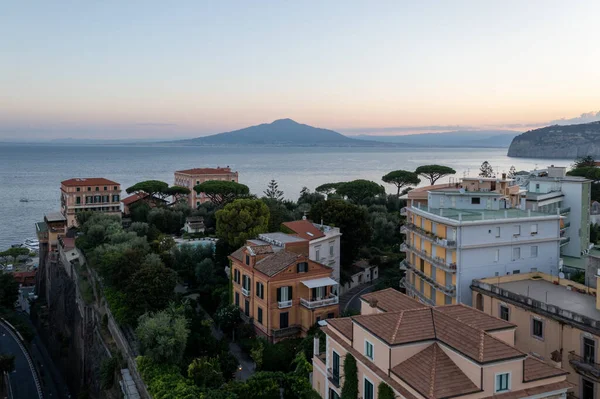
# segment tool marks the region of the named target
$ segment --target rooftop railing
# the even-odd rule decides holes
[[[581,373],[582,372],[585,374],[590,374],[596,379],[600,378],[600,364],[596,363],[593,358],[578,355],[572,350],[569,354],[569,361],[572,367],[577,371]]]

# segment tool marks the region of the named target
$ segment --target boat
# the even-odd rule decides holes
[[[21,197],[20,202],[28,202],[30,201],[26,198],[22,198]]]
[[[39,240],[38,240],[34,238],[29,238],[24,241],[23,246],[33,252],[38,252],[39,250]]]

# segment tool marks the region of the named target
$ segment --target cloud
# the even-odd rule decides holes
[[[592,112],[583,113],[578,117],[567,119],[563,118],[555,120],[548,122],[549,125],[556,125],[556,124],[560,125],[575,124],[595,122],[600,120],[600,111],[595,112],[591,111]]]
[[[135,126],[152,127],[173,127],[178,125],[174,123],[158,123],[148,122],[146,123],[136,123]]]
[[[383,127],[371,127],[349,128],[341,128],[336,130],[343,133],[356,134],[379,133],[397,133],[402,132],[406,133],[419,132],[440,132],[462,130],[478,130],[478,127],[473,126],[453,125],[433,125],[429,126],[405,126]]]

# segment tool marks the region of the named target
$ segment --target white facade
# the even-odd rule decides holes
[[[331,226],[317,224],[313,224],[324,233],[324,237],[313,239],[309,241],[309,259],[325,265],[333,269],[332,278],[336,280],[339,284],[340,278],[340,251],[341,233],[339,229]]]

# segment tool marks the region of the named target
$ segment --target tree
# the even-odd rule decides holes
[[[165,308],[174,296],[174,290],[177,280],[177,273],[173,270],[165,267],[156,253],[147,255],[141,268],[134,273],[130,279],[129,283],[124,289],[127,299],[129,311],[135,314],[140,315],[147,312],[156,311]]]
[[[174,202],[179,202],[183,200],[186,196],[190,194],[191,191],[188,188],[180,186],[171,186],[165,190],[165,194],[173,197]]]
[[[217,310],[215,317],[215,321],[220,328],[226,333],[231,333],[240,320],[240,311],[239,307],[234,304],[230,304]]]
[[[272,232],[279,231],[281,224],[285,222],[294,220],[293,212],[289,210],[284,203],[284,202],[273,199],[267,198],[260,199],[266,204],[269,210],[269,217],[268,232]]]
[[[492,166],[490,165],[488,161],[484,161],[481,166],[479,176],[488,178],[493,177],[494,173]]]
[[[169,188],[168,184],[164,182],[156,180],[149,180],[145,181],[139,182],[134,185],[127,188],[126,191],[129,194],[135,193],[139,195],[143,195],[146,194],[148,198],[153,198],[155,197],[163,199],[169,194],[165,194]]]
[[[509,170],[507,177],[512,179],[513,178],[516,176],[516,169],[514,165],[512,165]]]
[[[336,183],[326,183],[316,187],[315,192],[320,193],[325,195],[329,195],[335,193],[337,189],[340,185],[344,184],[343,182],[340,182]]]
[[[345,376],[341,394],[341,399],[357,399],[359,391],[358,390],[358,382],[357,367],[356,360],[352,354],[347,353],[344,360],[344,376]]]
[[[0,253],[0,257],[12,257],[13,259],[13,263],[16,263],[19,256],[22,256],[29,255],[30,252],[29,249],[21,247],[13,247],[1,252]]]
[[[417,174],[409,171],[401,170],[397,170],[388,173],[381,178],[386,183],[395,185],[397,188],[397,196],[400,196],[401,189],[407,186],[411,186],[418,185],[421,180],[419,179]]]
[[[267,188],[268,189],[264,191],[265,197],[271,199],[279,201],[283,199],[283,191],[279,190],[278,185],[278,184],[273,178],[269,183]]]
[[[590,155],[587,156],[581,157],[580,157],[575,160],[573,167],[574,169],[579,168],[588,167],[592,167],[596,166],[594,158]]]
[[[385,189],[380,185],[374,182],[362,179],[352,181],[343,183],[336,189],[336,193],[344,197],[346,197],[355,203],[359,204],[363,199],[385,194]]]
[[[194,361],[188,365],[188,377],[194,380],[196,385],[202,388],[208,389],[220,387],[224,382],[224,378],[222,374],[218,357],[202,357],[192,360]]]
[[[441,165],[432,164],[430,165],[423,165],[418,167],[415,171],[415,173],[421,176],[430,180],[430,184],[434,185],[437,180],[448,175],[454,174],[457,172],[452,168]]]
[[[176,307],[171,304],[167,309],[153,313],[146,313],[140,317],[138,326],[136,330],[136,335],[139,341],[141,352],[146,356],[156,363],[178,364],[182,358],[189,333],[188,324],[183,312],[183,307]]]
[[[9,309],[13,309],[16,301],[18,297],[19,289],[19,285],[14,278],[12,274],[6,273],[0,273],[0,306]]]
[[[225,181],[209,180],[195,186],[194,189],[198,194],[203,193],[209,198],[212,203],[219,207],[231,202],[237,198],[247,196],[249,193],[249,188],[245,185],[230,181]]]
[[[258,234],[267,232],[269,219],[269,210],[265,203],[260,200],[250,199],[239,199],[227,205],[216,213],[217,225],[216,233],[218,237],[226,241],[232,247],[237,248],[243,245],[249,239],[256,238]]]
[[[312,366],[310,362],[308,361],[304,352],[300,350],[297,354],[292,363],[295,367],[293,372],[298,375],[307,379],[309,378],[309,374],[313,371]]]
[[[394,399],[395,395],[393,389],[387,384],[383,382],[381,382],[378,387],[378,396],[377,394],[378,399]]]

